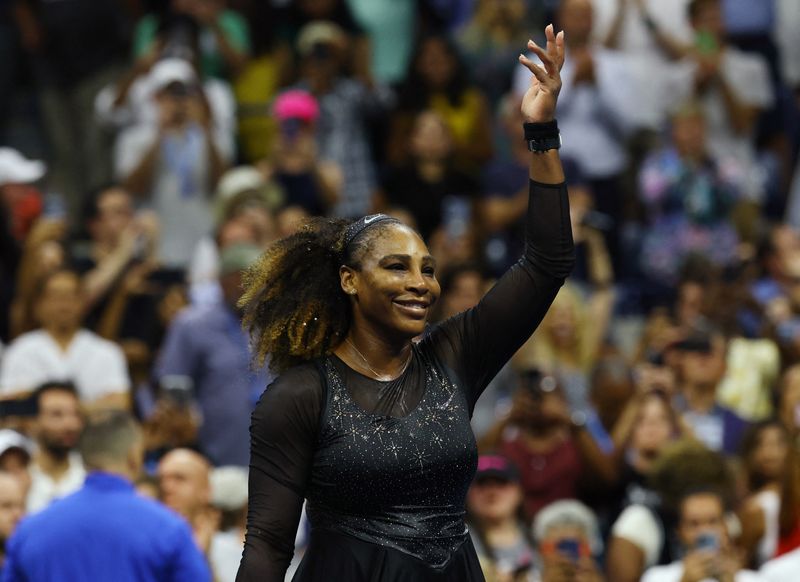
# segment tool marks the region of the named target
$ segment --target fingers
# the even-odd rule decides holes
[[[553,23],[551,23],[545,28],[546,46],[548,54],[553,54],[555,47],[555,40],[556,40]]]
[[[557,60],[559,71],[564,64],[565,56],[565,46],[564,42],[565,38],[565,34],[563,30],[558,33],[556,37],[556,48]]]
[[[551,57],[551,53],[538,46],[533,40],[528,40],[528,47],[541,61],[544,65],[545,69],[549,75],[554,76],[559,72],[557,66]],[[548,46],[550,43],[548,40]]]
[[[545,83],[549,77],[547,71],[541,66],[534,62],[524,55],[520,54],[519,57],[519,62],[529,69],[536,78],[540,83]]]
[[[551,23],[545,28],[546,44],[546,48],[542,48],[532,40],[528,41],[527,47],[532,52],[540,59],[549,75],[556,76],[561,69],[563,65],[565,57],[565,36],[564,31],[560,31],[556,35],[554,27]]]

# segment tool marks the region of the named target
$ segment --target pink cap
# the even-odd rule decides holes
[[[301,90],[290,90],[280,94],[276,99],[273,106],[273,113],[276,118],[280,120],[293,119],[300,119],[307,122],[313,122],[317,120],[319,116],[319,108],[317,100],[308,92]]]

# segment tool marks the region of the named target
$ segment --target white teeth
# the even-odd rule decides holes
[[[423,309],[427,308],[427,305],[422,303],[400,302],[395,302],[401,305],[407,307],[414,308],[418,308]]]

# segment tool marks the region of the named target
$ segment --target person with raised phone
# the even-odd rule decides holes
[[[275,243],[247,273],[241,305],[259,359],[267,357],[279,376],[264,392],[252,416],[248,522],[245,549],[236,582],[282,582],[292,557],[293,543],[304,499],[311,528],[309,545],[293,579],[299,582],[341,580],[473,582],[485,580],[464,521],[465,496],[477,468],[477,448],[469,421],[476,402],[492,378],[536,328],[574,265],[574,246],[570,224],[568,196],[558,152],[561,141],[554,117],[564,59],[564,35],[546,27],[547,47],[527,43],[542,65],[520,54],[519,60],[533,74],[522,104],[524,137],[531,151],[528,213],[524,253],[476,306],[428,329],[428,318],[440,294],[435,261],[419,234],[398,220],[379,213],[353,221],[315,218],[297,233]]]
[[[728,533],[725,520],[725,503],[723,497],[715,491],[710,489],[690,491],[684,496],[679,506],[679,520],[676,532],[685,551],[684,559],[664,566],[657,566],[647,570],[641,580],[643,582],[704,582],[710,580],[722,582],[757,582],[761,579],[757,573],[745,569]]]

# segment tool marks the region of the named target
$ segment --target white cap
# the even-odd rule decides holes
[[[35,182],[41,178],[46,173],[46,164],[38,160],[29,160],[13,148],[4,147],[0,147],[0,186],[8,184],[27,184]]]
[[[0,457],[9,450],[14,448],[23,450],[30,457],[33,450],[33,444],[30,439],[16,431],[9,429],[0,429]]]
[[[153,65],[148,75],[147,80],[148,87],[151,92],[155,93],[174,82],[179,82],[188,85],[193,84],[197,82],[197,76],[193,67],[189,61],[179,58],[166,58],[158,61]]]
[[[211,498],[212,505],[224,511],[232,511],[243,508],[247,504],[248,494],[248,468],[230,465],[213,469],[210,476]]]
[[[249,190],[260,190],[265,187],[266,182],[263,174],[253,166],[243,165],[229,170],[219,179],[216,192],[216,196],[218,200],[223,201],[233,198],[236,194]]]

